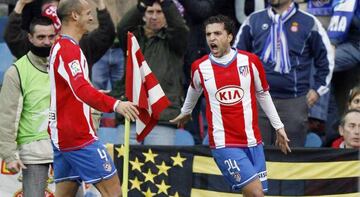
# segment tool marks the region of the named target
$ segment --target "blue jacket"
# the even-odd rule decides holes
[[[289,50],[291,69],[288,74],[282,74],[274,71],[275,63],[270,61],[266,63],[263,62],[267,80],[270,86],[271,97],[283,99],[294,98],[305,95],[311,89],[316,90],[319,95],[325,94],[328,90],[328,86],[331,80],[334,63],[334,54],[328,37],[326,32],[318,20],[313,16],[299,9],[297,4],[297,11],[285,24],[285,29]],[[267,8],[251,14],[242,25],[236,37],[234,45],[239,49],[248,51],[254,53],[260,57],[267,38],[270,33],[270,28],[272,21],[268,14],[267,10],[272,8]],[[313,64],[315,69],[314,82],[310,88],[310,86],[311,68]]]
[[[360,42],[360,0],[352,0],[340,1],[338,0],[334,7],[334,11],[329,24],[328,30],[328,34],[332,44],[334,45],[338,45],[342,43],[347,41],[355,43]]]

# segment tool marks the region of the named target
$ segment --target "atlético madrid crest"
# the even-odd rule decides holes
[[[240,75],[243,75],[241,76],[246,77],[249,72],[248,70],[248,66],[240,66],[239,69]]]

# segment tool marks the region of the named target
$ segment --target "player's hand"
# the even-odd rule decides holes
[[[177,117],[171,120],[169,120],[169,122],[174,123],[176,123],[178,127],[183,127],[183,126],[187,121],[191,119],[191,114],[179,114]]]
[[[7,166],[6,164],[8,170],[13,173],[17,173],[22,169],[26,169],[26,167],[22,162],[21,160],[16,160],[12,161],[8,163],[7,162]]]
[[[120,113],[122,115],[127,119],[133,121],[134,121],[138,118],[139,112],[136,107],[132,102],[126,101],[120,101],[117,107],[116,108],[116,112]]]
[[[306,96],[307,102],[308,107],[311,108],[316,102],[319,98],[319,96],[317,92],[315,90],[311,89],[310,89]]]
[[[291,150],[288,144],[289,140],[290,141],[287,136],[285,131],[284,128],[281,128],[276,131],[276,140],[275,145],[279,147],[281,151],[285,154],[287,154],[287,152],[291,152]]]

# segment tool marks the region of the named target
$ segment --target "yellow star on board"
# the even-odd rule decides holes
[[[154,192],[153,194],[151,190],[149,187],[146,192],[141,192],[143,193],[145,197],[152,197],[156,194]]]
[[[115,148],[118,153],[117,156],[117,158],[121,158],[119,157],[124,156],[125,150],[124,146],[122,145],[119,147]]]
[[[145,164],[143,163],[138,161],[138,159],[136,156],[135,161],[130,161],[130,162],[132,166],[132,171],[137,170],[140,172],[141,172],[141,167]]]
[[[140,192],[141,190],[140,186],[141,184],[141,183],[136,176],[134,180],[129,180],[131,183],[132,184],[130,190],[135,189],[139,190]]]
[[[173,161],[173,166],[179,165],[179,166],[183,167],[183,166],[182,162],[186,160],[186,158],[181,157],[180,153],[178,152],[176,157],[171,157],[171,158],[174,162]]]
[[[156,184],[156,185],[158,188],[159,189],[157,194],[163,193],[167,195],[168,195],[167,189],[171,188],[170,187],[170,186],[165,184],[164,180],[162,180],[161,184]]]
[[[153,175],[151,171],[149,168],[148,171],[146,174],[142,174],[145,176],[145,181],[143,182],[149,181],[153,183],[154,183],[154,177],[158,175],[154,174]]]
[[[167,176],[168,176],[167,170],[168,171],[171,167],[166,165],[164,161],[163,161],[161,165],[157,165],[157,167],[159,170],[158,175],[161,175],[162,173]]]
[[[155,154],[151,152],[153,151],[150,149],[149,149],[148,153],[143,153],[143,154],[146,158],[145,157],[145,162],[144,163],[148,162],[146,161],[150,161],[154,163],[155,163],[155,157],[159,154]]]

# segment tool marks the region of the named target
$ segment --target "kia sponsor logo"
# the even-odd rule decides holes
[[[215,97],[221,104],[226,105],[233,105],[239,103],[242,99],[244,95],[244,91],[240,86],[232,85],[228,85],[230,86],[225,86],[221,88],[216,92]]]

